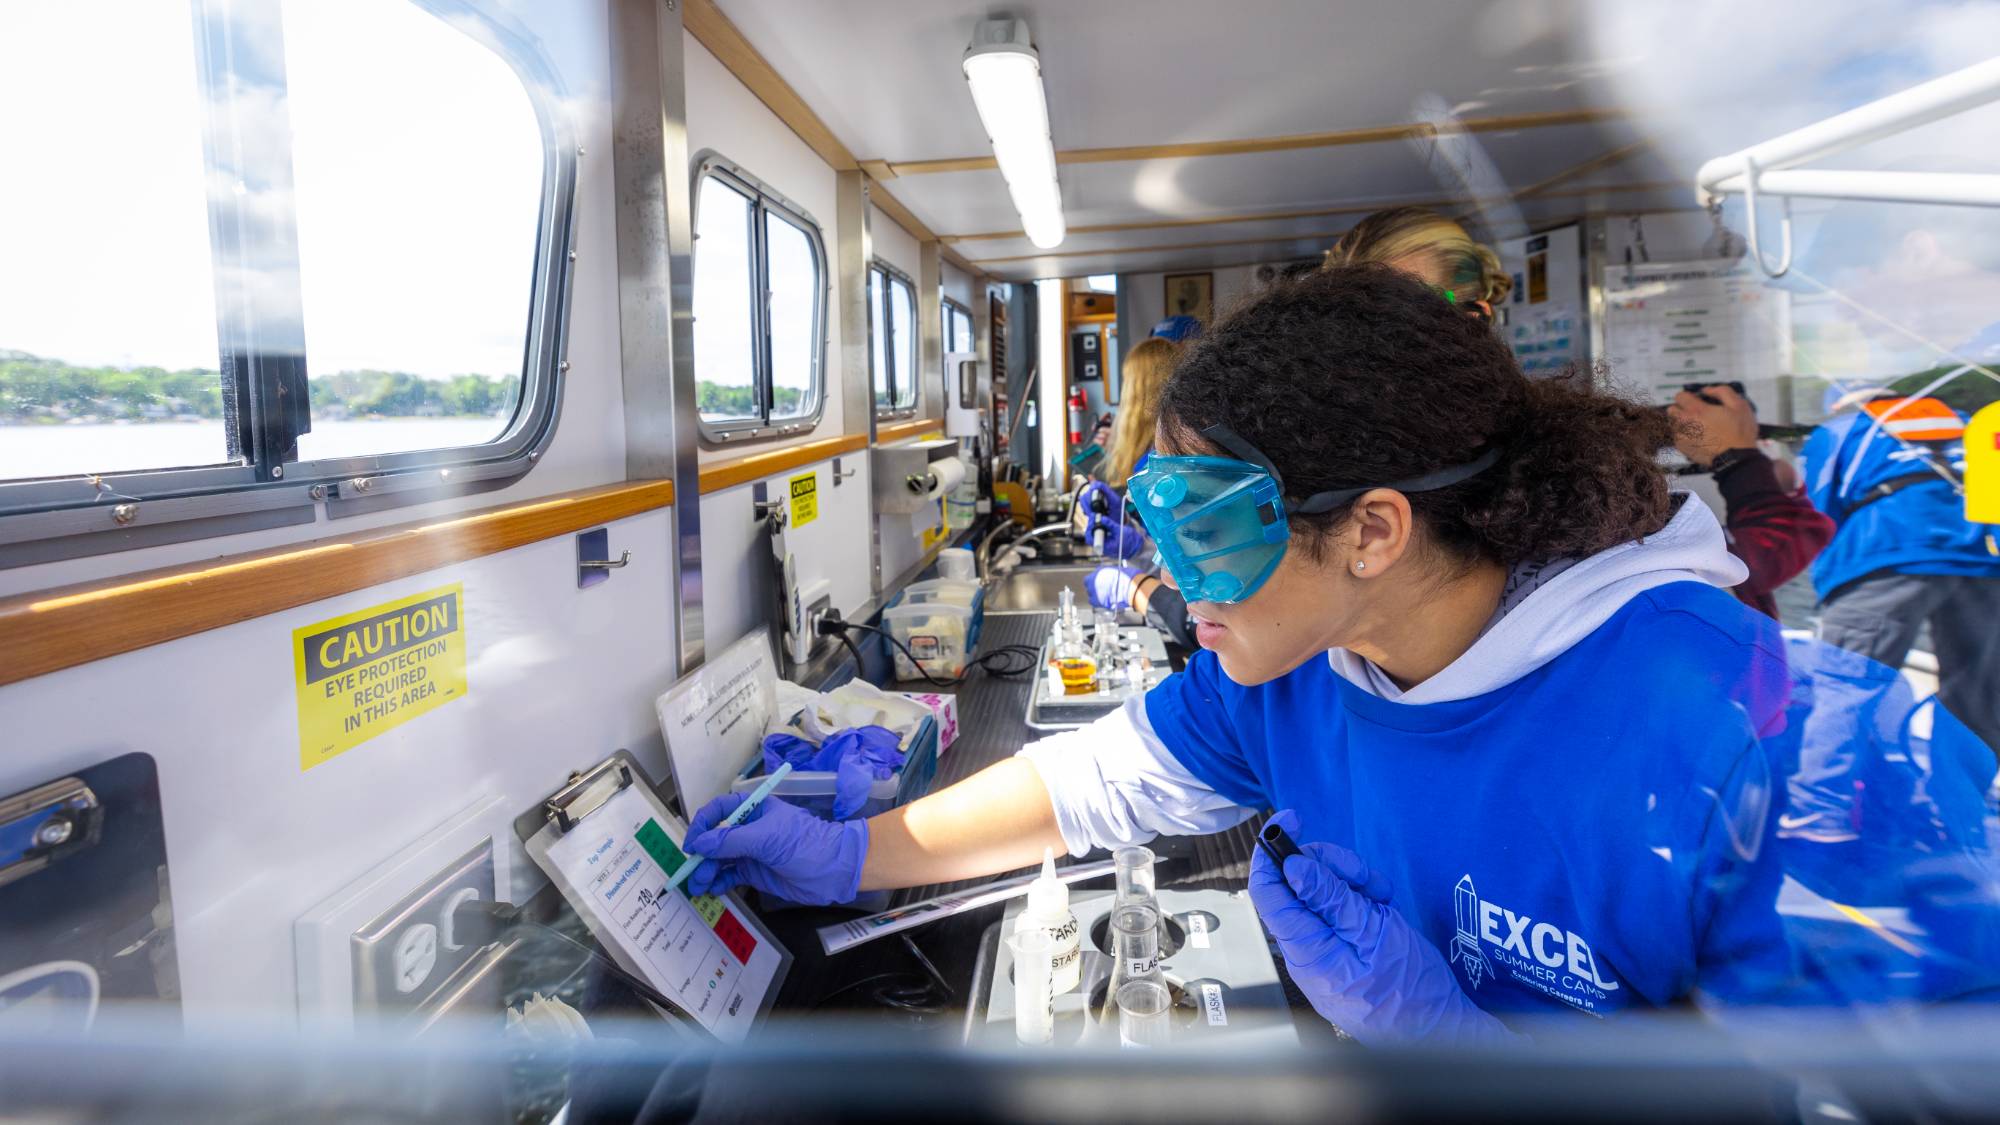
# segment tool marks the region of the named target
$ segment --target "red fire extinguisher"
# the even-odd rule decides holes
[[[1080,384],[1072,387],[1068,400],[1068,441],[1071,446],[1080,447],[1083,443],[1089,409],[1089,404],[1085,391]]]

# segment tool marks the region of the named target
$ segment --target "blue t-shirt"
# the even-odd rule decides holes
[[[1687,581],[1643,592],[1570,650],[1514,682],[1475,698],[1419,705],[1388,702],[1347,682],[1319,658],[1263,686],[1237,686],[1206,651],[1147,696],[1147,718],[1170,753],[1196,777],[1241,806],[1298,810],[1305,839],[1346,845],[1394,881],[1394,906],[1449,958],[1468,997],[1499,1014],[1573,1009],[1600,1015],[1673,1004],[1698,992],[1727,1003],[1789,1003],[1798,980],[1775,907],[1782,872],[1771,839],[1784,791],[1759,740],[1782,726],[1790,682],[1776,625],[1720,589]]]

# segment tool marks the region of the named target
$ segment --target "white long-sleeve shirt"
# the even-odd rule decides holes
[[[1154,733],[1146,717],[1143,698],[1135,698],[1120,709],[1084,727],[1025,746],[1018,754],[1034,765],[1049,793],[1064,840],[1072,855],[1081,856],[1098,847],[1110,848],[1144,843],[1160,835],[1200,835],[1223,831],[1255,813],[1222,797],[1182,767]]]

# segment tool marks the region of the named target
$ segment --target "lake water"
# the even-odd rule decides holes
[[[217,420],[47,425],[0,425],[0,479],[93,474],[216,464],[225,461],[224,423]],[[408,418],[319,421],[299,442],[303,460],[444,448],[475,444],[497,437],[508,421],[503,418]]]

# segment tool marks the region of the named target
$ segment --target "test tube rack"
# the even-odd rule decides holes
[[[1146,668],[1142,681],[1136,686],[1122,680],[1114,685],[1084,694],[1069,695],[1052,686],[1045,671],[1051,657],[1045,643],[1036,664],[1037,673],[1027,706],[1026,723],[1030,728],[1045,731],[1071,729],[1085,725],[1121,707],[1128,700],[1144,694],[1172,672],[1164,640],[1158,630],[1146,625],[1118,626],[1119,646],[1128,658],[1143,658]],[[1086,625],[1083,630],[1087,641],[1094,642],[1095,625]]]

